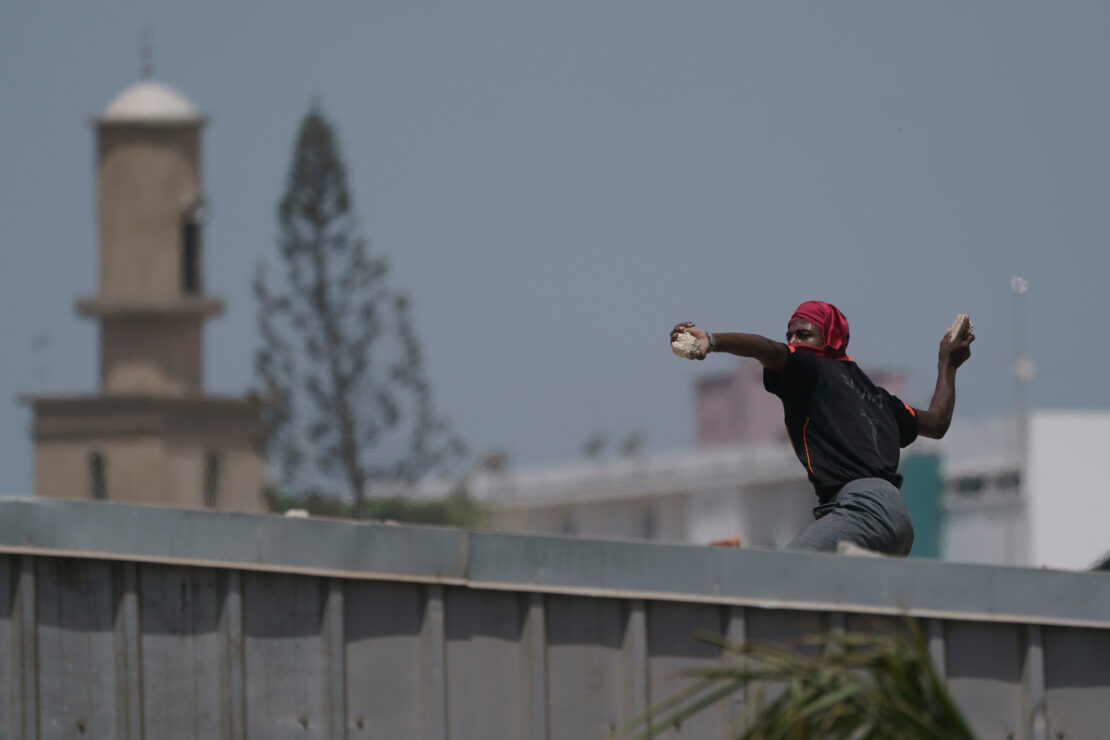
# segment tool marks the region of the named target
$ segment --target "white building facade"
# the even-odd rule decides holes
[[[1110,484],[1103,470],[1102,447],[1110,438],[1110,413],[1103,411],[1040,411],[1029,414],[1023,464],[1021,426],[1013,417],[956,425],[944,442],[943,553],[946,560],[1071,569],[1089,569],[1110,550],[1110,536],[1104,522],[1110,510]]]

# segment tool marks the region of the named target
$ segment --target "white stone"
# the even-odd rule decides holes
[[[688,359],[696,359],[695,351],[697,351],[699,342],[695,336],[687,332],[680,332],[671,343],[673,353],[678,356]]]

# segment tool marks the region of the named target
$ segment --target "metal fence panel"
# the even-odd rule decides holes
[[[11,698],[8,728],[13,739],[38,738],[38,727],[39,702],[38,688],[37,625],[35,585],[35,557],[24,556],[10,558],[11,587],[14,591],[11,600],[12,607],[9,622],[9,669]]]
[[[0,503],[0,740],[235,738],[536,738],[598,738],[610,735],[686,682],[681,670],[715,664],[720,650],[692,637],[700,627],[738,640],[790,641],[812,632],[904,628],[903,612],[916,621],[941,674],[982,738],[1102,737],[1110,723],[1110,576],[906,561],[500,535],[315,521],[298,531],[296,522],[274,518],[55,502]],[[746,721],[761,687],[753,686],[683,725],[663,728],[668,738],[720,738],[733,721]],[[312,542],[311,558],[299,562],[297,552]],[[205,545],[212,533],[238,539]]]
[[[220,630],[220,615],[224,597],[217,571],[213,569],[145,565],[140,570],[140,607],[142,630],[143,722],[146,736],[189,738],[195,740],[228,737],[221,698],[228,690],[226,672],[222,660],[225,637]]]
[[[424,617],[427,587],[415,584],[345,581],[346,664],[346,691],[349,719],[348,728],[353,737],[382,738],[423,738],[422,720],[427,691],[421,665],[421,627]]]
[[[326,580],[307,576],[270,573],[249,573],[243,575],[243,645],[246,682],[246,725],[248,737],[260,740],[324,738],[324,718],[326,713],[323,678],[327,670],[323,660],[322,634]]]
[[[730,609],[718,605],[657,601],[648,603],[648,668],[649,706],[653,706],[677,692],[691,685],[693,679],[684,674],[691,669],[716,666],[724,653],[721,648],[709,642],[697,639],[695,635],[703,630],[720,637],[727,637]],[[723,737],[732,720],[727,701],[716,711],[707,711],[679,724],[672,723],[660,736],[667,739]],[[662,724],[664,716],[652,716],[653,726]]]
[[[0,740],[7,740],[13,730],[14,722],[13,712],[18,712],[20,701],[18,689],[19,671],[21,663],[18,659],[19,645],[12,641],[18,638],[20,631],[12,627],[17,577],[13,577],[13,563],[17,558],[0,554],[0,649],[5,657],[0,669]]]
[[[952,621],[945,625],[947,677],[948,686],[957,698],[974,731],[983,738],[1022,738],[1023,715],[1022,686],[1022,663],[1024,655],[1024,644],[1021,636],[1022,628],[1017,625],[976,623]]]
[[[824,632],[829,629],[827,615],[818,612],[772,609],[748,609],[746,619],[747,633],[746,638],[750,641],[777,642],[796,642],[801,636]],[[783,688],[782,684],[776,683],[753,682],[747,689],[747,695],[750,705],[745,708],[749,715],[775,699],[782,693]],[[817,647],[799,647],[803,652],[816,653]]]
[[[1110,732],[1110,631],[1068,628],[1044,628],[1045,684],[1048,738],[1089,738],[1106,737]]]
[[[92,739],[114,740],[123,735],[116,723],[115,650],[113,620],[116,608],[111,563],[57,558],[44,558],[37,561],[35,570],[38,628],[37,653],[39,692],[40,737],[46,739],[82,736]]]
[[[629,604],[625,601],[572,596],[549,596],[546,601],[549,720],[550,735],[553,740],[605,737],[636,714],[633,687],[631,646],[628,639]]]
[[[525,713],[528,707],[526,678],[529,671],[527,647],[522,638],[528,611],[521,594],[510,592],[482,592],[459,588],[444,589],[445,600],[447,720],[452,740],[482,740],[486,738],[519,737],[525,724]]]

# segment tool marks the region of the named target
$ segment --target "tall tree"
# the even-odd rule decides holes
[[[254,282],[261,345],[254,362],[258,391],[266,398],[267,448],[287,488],[345,488],[354,498],[356,516],[365,516],[365,501],[373,481],[382,478],[412,480],[463,458],[466,447],[435,411],[407,295],[388,286],[386,259],[370,253],[368,242],[359,235],[351,203],[346,171],[335,132],[315,103],[301,122],[283,196],[278,209],[280,274],[272,276],[265,262],[260,263]]]

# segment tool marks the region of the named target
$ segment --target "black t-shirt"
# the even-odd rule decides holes
[[[823,504],[846,483],[860,478],[873,477],[885,479],[900,488],[903,477],[897,473],[900,450],[914,441],[918,434],[918,422],[912,409],[883,388],[876,386],[850,358],[834,360],[791,347],[791,353],[785,366],[778,371],[764,370],[764,387],[782,399],[787,429],[797,457],[805,467],[819,497]]]

